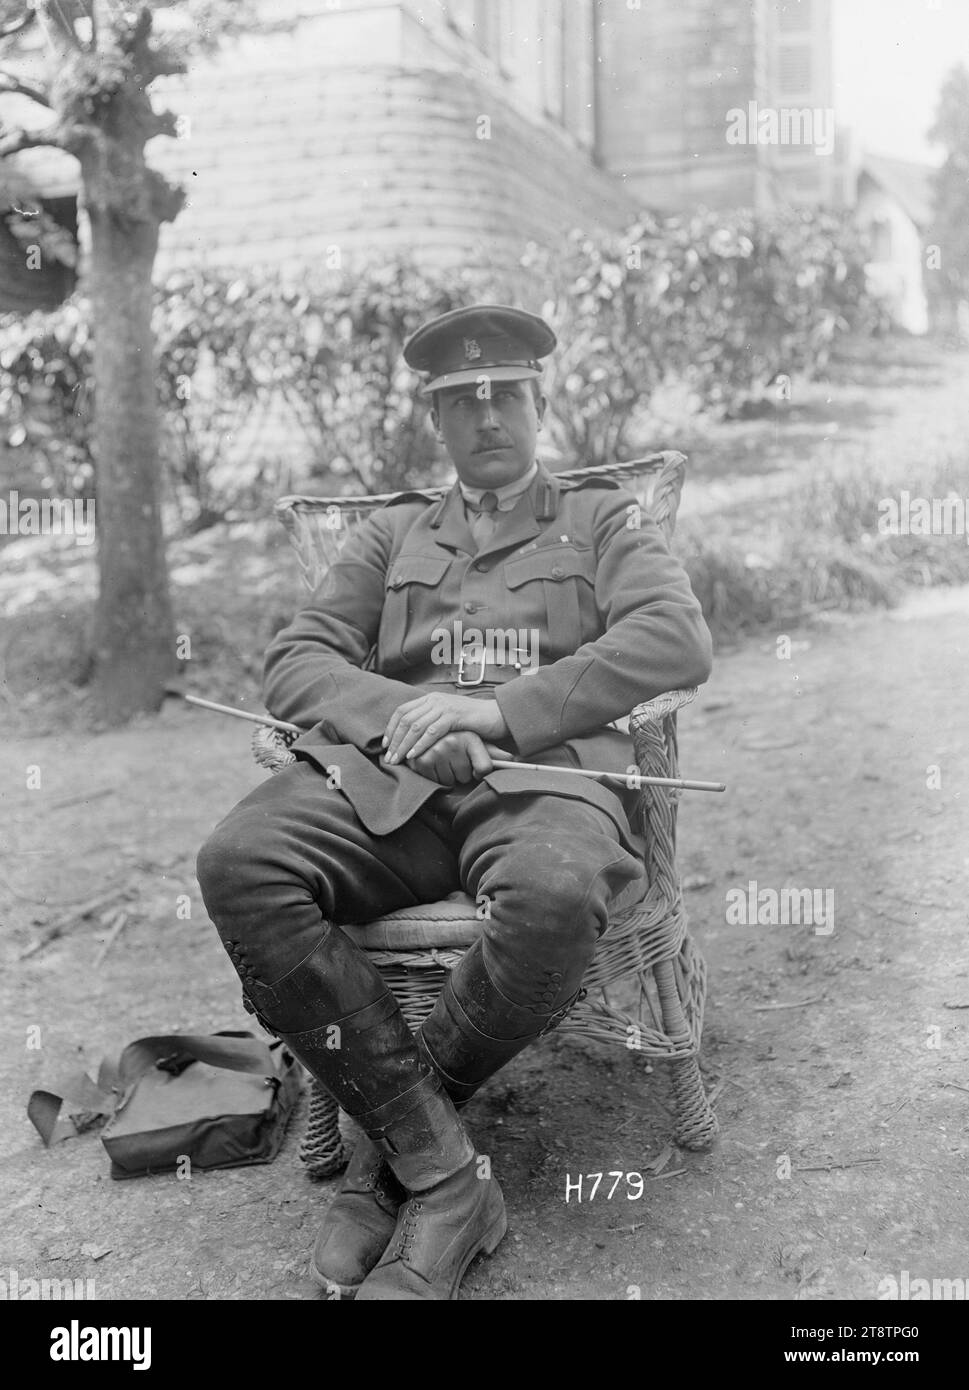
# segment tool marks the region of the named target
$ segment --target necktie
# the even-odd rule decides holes
[[[486,543],[495,530],[498,501],[496,494],[492,491],[486,491],[481,497],[477,505],[472,507],[470,519],[470,528],[479,548]]]

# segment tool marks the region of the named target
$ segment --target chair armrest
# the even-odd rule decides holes
[[[259,726],[254,731],[252,738],[252,753],[256,762],[275,774],[296,760],[295,756],[290,750],[290,745],[299,735],[267,726]]]
[[[648,701],[636,706],[629,715],[631,725],[635,728],[641,728],[650,723],[659,723],[666,717],[695,699],[698,692],[698,686],[665,692]]]
[[[637,764],[641,773],[648,777],[676,778],[679,774],[675,713],[695,699],[698,689],[694,687],[665,692],[635,707],[629,717]],[[672,910],[681,897],[675,858],[677,803],[682,793],[679,789],[644,785],[640,790],[638,808],[646,843],[645,864],[648,880]]]

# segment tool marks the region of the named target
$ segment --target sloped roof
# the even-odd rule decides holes
[[[19,153],[4,162],[5,168],[12,170],[29,180],[38,194],[43,197],[77,196],[80,188],[80,163],[75,157],[58,148],[50,146],[40,146]]]
[[[76,278],[73,266],[65,263],[64,255],[50,254],[49,243],[44,241],[44,203],[31,181],[8,161],[0,161],[0,313],[27,313],[35,309],[48,310],[55,309],[74,288]],[[46,250],[38,267],[29,265],[24,239],[15,235],[15,225],[41,213],[36,239]],[[72,246],[74,233],[72,228],[70,235]],[[54,226],[48,220],[48,231]]]
[[[926,228],[931,221],[934,198],[932,180],[935,170],[933,166],[884,156],[866,154],[861,161],[860,174],[868,176],[897,201],[918,228]]]

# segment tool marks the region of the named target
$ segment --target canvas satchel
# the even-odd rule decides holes
[[[73,1115],[66,1121],[57,1118],[67,1098],[84,1089],[84,1116],[111,1115],[100,1136],[111,1161],[111,1176],[118,1179],[192,1168],[203,1169],[269,1162],[276,1156],[301,1088],[301,1069],[281,1042],[267,1044],[248,1033],[225,1033],[210,1035],[165,1035],[140,1039],[126,1046],[115,1070],[102,1066],[97,1086],[86,1077],[87,1087],[64,1087],[64,1095],[35,1091],[27,1111],[47,1144],[65,1135],[64,1127],[73,1121],[72,1133],[86,1127]]]

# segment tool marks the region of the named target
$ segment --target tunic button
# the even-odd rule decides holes
[[[476,612],[478,608],[478,604],[472,601],[467,601],[464,605],[465,612],[472,614]]]
[[[551,572],[553,578],[559,578],[563,577],[564,571],[561,565],[553,565]]]

